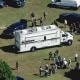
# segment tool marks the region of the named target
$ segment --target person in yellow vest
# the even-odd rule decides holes
[[[65,28],[66,28],[67,22],[66,18],[64,21]]]

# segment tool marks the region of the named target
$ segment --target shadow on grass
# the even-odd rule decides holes
[[[80,39],[77,40],[80,41]]]
[[[7,45],[9,46],[4,46],[0,47],[1,50],[5,52],[17,54],[19,54],[27,52],[29,53],[30,51],[18,52],[19,51],[18,48],[17,48],[13,45]]]
[[[51,59],[47,58],[43,59],[45,60],[52,61],[50,60],[54,61],[54,57],[49,58]]]
[[[45,59],[43,60],[50,60],[47,58]]]
[[[71,69],[69,72],[65,72],[65,75],[63,76],[70,78],[72,80],[80,80],[80,69],[76,70],[75,69]]]
[[[15,46],[11,45],[6,46],[0,47],[0,49],[4,51],[5,52],[13,53],[17,54],[15,48],[12,48]]]
[[[44,75],[39,76],[41,75],[39,74],[33,74],[33,75],[41,77],[44,77]]]

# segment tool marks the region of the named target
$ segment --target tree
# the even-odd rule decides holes
[[[0,60],[0,80],[16,80],[15,76],[12,74],[12,71],[8,64],[4,61]]]

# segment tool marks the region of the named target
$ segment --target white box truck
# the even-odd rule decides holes
[[[80,7],[80,0],[51,0],[51,5],[55,6],[54,5],[56,6],[63,7],[77,8],[76,9]]]
[[[42,48],[54,46],[58,46],[59,44],[59,46],[64,43],[68,43],[68,45],[71,45],[73,41],[73,37],[70,33],[62,31],[61,29],[54,25],[46,25],[48,26],[34,27],[27,29],[15,31],[15,47],[18,51],[18,52],[33,51],[34,51],[39,48]]]

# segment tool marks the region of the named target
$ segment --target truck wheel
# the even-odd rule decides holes
[[[31,50],[31,52],[34,52],[36,49],[36,47],[32,47]]]
[[[70,45],[72,45],[72,40],[69,40],[68,43]]]

